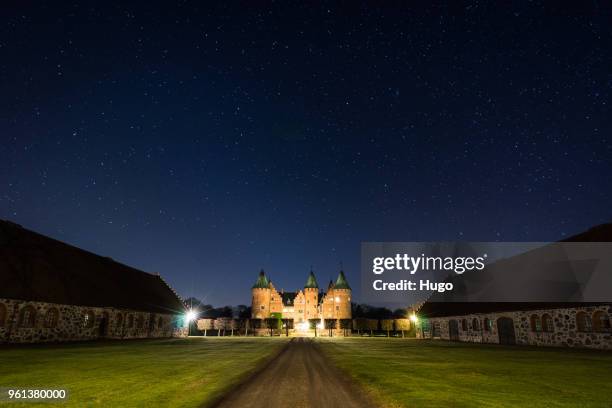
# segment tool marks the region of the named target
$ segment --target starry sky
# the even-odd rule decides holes
[[[215,305],[249,303],[250,289],[260,268],[265,268],[278,289],[293,290],[302,286],[312,265],[321,286],[337,275],[341,262],[353,287],[358,290],[361,241],[552,241],[612,220],[612,70],[612,12],[591,1],[569,8],[551,3],[493,6],[477,2],[378,6],[376,2],[339,6],[335,4],[265,3],[144,2],[115,5],[90,1],[79,4],[28,1],[3,4],[0,38],[0,218],[147,271],[161,273],[184,297],[195,296]]]

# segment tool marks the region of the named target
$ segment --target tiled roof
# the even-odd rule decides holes
[[[281,296],[283,305],[288,306],[293,306],[294,304],[294,300],[297,294],[296,292],[284,292],[280,294]]]
[[[343,271],[341,270],[339,273],[338,277],[334,286],[334,289],[351,289],[345,276]]]
[[[37,301],[61,304],[102,307],[112,307],[161,313],[183,313],[185,308],[180,298],[160,276],[144,272],[117,262],[107,257],[103,257],[26,229],[12,222],[0,220],[0,298]]]
[[[575,307],[582,306],[590,306],[603,303],[596,303],[554,302],[441,302],[429,301],[424,303],[418,312],[419,316],[426,317],[460,316],[470,314],[501,312],[534,310]],[[562,242],[612,242],[612,224],[603,224],[592,228],[587,231],[563,240]],[[522,254],[508,259],[518,259]]]
[[[263,270],[261,270],[259,274],[258,278],[254,285],[253,284],[252,288],[267,288],[271,285]]]
[[[308,277],[307,281],[304,287],[305,288],[317,288],[319,287],[315,276],[312,270],[311,270]]]

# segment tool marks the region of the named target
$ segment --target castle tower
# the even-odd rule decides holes
[[[304,296],[305,300],[304,313],[304,318],[305,320],[318,318],[318,301],[319,289],[317,281],[315,276],[312,270],[311,270],[306,283],[304,287]]]
[[[332,291],[334,299],[335,313],[335,318],[340,319],[352,319],[351,304],[351,299],[352,291],[345,276],[343,271],[341,270],[335,283]]]
[[[265,319],[269,317],[270,311],[271,292],[270,283],[262,268],[259,274],[258,278],[252,288],[252,312],[251,317],[255,319]]]

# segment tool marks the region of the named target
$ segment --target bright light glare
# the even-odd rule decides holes
[[[335,297],[335,301],[338,302],[340,302],[340,298],[339,297]]]
[[[318,323],[317,326],[317,328],[322,329],[323,328],[323,324],[322,323]]]
[[[197,316],[195,311],[191,310],[186,313],[186,318],[188,322],[190,322],[196,319]]]
[[[309,326],[310,325],[306,322],[301,322],[303,323],[299,323],[298,326],[299,329],[305,331],[303,330],[308,330]]]
[[[417,314],[414,314],[410,316],[410,320],[415,323],[417,323],[418,319],[419,318],[415,315]]]

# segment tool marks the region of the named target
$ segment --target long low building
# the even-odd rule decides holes
[[[527,345],[539,346],[578,347],[612,350],[612,329],[611,325],[612,303],[545,303],[487,302],[479,303],[457,302],[439,302],[427,301],[418,309],[417,337],[424,338],[483,343]],[[568,242],[612,242],[612,224],[603,224],[566,240]]]
[[[181,299],[167,283],[158,275],[147,273],[28,230],[12,222],[0,220],[0,343],[27,343],[76,341],[102,339],[157,338],[187,335],[184,321],[185,307]]]

